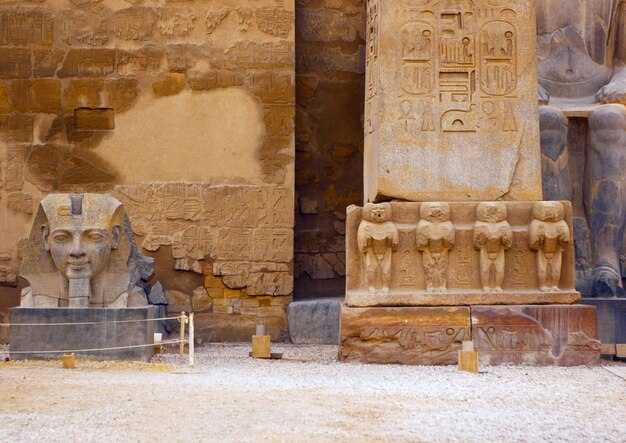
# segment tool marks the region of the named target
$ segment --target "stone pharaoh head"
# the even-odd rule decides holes
[[[126,213],[121,203],[111,196],[94,194],[51,194],[42,200],[29,238],[29,244],[24,254],[21,275],[31,283],[31,287],[24,290],[21,306],[42,307],[124,307],[146,305],[144,292],[135,286],[141,277],[147,278],[151,271],[151,261],[138,252]]]

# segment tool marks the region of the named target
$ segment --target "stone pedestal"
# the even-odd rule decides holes
[[[581,301],[584,304],[597,307],[598,328],[598,332],[602,346],[602,355],[614,356],[624,359],[626,358],[626,298],[585,298]]]
[[[344,304],[341,311],[340,342],[339,359],[348,362],[417,365],[450,365],[458,363],[458,353],[462,348],[462,343],[471,337],[470,307],[453,307],[351,308]]]
[[[596,363],[600,356],[601,345],[598,339],[595,308],[582,305],[572,305],[530,306],[474,306],[471,310],[472,336],[481,364],[496,365],[569,366],[586,365]]]
[[[46,360],[61,359],[64,354],[75,352],[76,358],[98,360],[137,360],[148,361],[154,352],[154,327],[155,307],[117,309],[97,308],[82,309],[78,308],[14,308],[10,310],[11,325],[10,330],[10,353],[12,359],[42,359]]]
[[[450,365],[458,363],[458,351],[462,350],[462,341],[473,340],[482,365],[512,364],[543,366],[572,366],[595,363],[600,357],[600,343],[597,338],[595,311],[593,307],[579,305],[525,306],[422,307],[397,307],[352,308],[343,304],[341,315],[341,340],[339,354],[340,360],[349,362],[426,365]]]

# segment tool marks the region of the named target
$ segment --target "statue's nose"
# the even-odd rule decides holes
[[[69,255],[72,257],[78,257],[86,254],[85,253],[84,248],[79,236],[75,236],[72,242],[72,246],[70,250]]]

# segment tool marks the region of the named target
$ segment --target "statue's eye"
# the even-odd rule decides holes
[[[57,233],[52,235],[52,240],[56,242],[61,243],[68,241],[70,238],[71,237],[67,234],[65,233]]]
[[[104,239],[105,237],[102,233],[93,231],[95,232],[90,232],[87,234],[87,238],[94,241],[100,241]]]

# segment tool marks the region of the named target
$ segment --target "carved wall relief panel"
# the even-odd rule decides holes
[[[3,2],[0,8],[0,58],[7,62],[0,66],[0,138],[5,145],[0,162],[0,253],[9,257],[0,264],[12,270],[0,284],[17,285],[14,278],[21,264],[16,244],[27,237],[34,216],[33,210],[49,192],[112,192],[129,206],[129,216],[141,251],[159,257],[156,275],[176,310],[180,294],[189,295],[215,277],[221,286],[210,291],[211,301],[225,294],[238,299],[269,296],[284,297],[263,307],[252,300],[242,324],[253,325],[258,312],[272,312],[274,336],[284,335],[284,314],[277,315],[292,293],[295,80],[294,5],[273,0],[237,0],[166,2],[152,0],[125,2],[105,0],[93,2]],[[0,310],[19,304],[19,288],[6,293],[1,288]],[[215,302],[211,314],[231,314],[222,302]],[[221,274],[223,263],[243,264]]]
[[[501,304],[529,304],[574,303],[581,298],[574,288],[574,248],[569,236],[572,220],[571,204],[564,202],[549,203],[515,202],[481,202],[421,203],[392,202],[384,204],[384,215],[391,214],[391,218],[382,224],[376,224],[381,239],[398,239],[383,244],[379,260],[368,266],[364,252],[365,227],[371,226],[371,209],[381,205],[368,204],[368,211],[353,205],[348,209],[346,243],[348,273],[346,302],[348,306],[413,306]],[[389,291],[379,290],[383,284],[381,277],[377,277],[375,289],[371,290],[366,270],[379,271],[387,255],[391,255]]]
[[[514,200],[541,200],[541,181],[537,172],[540,162],[536,94],[537,77],[534,68],[521,71],[518,66],[535,66],[534,27],[525,14],[534,14],[534,3],[527,0],[514,0],[505,5],[484,0],[406,2],[402,0],[392,0],[381,4],[368,1],[368,56],[366,64],[367,92],[366,111],[366,201],[376,201],[397,198],[413,201],[496,200],[506,195]],[[378,45],[386,49],[379,54]],[[530,44],[519,45],[522,40]]]

